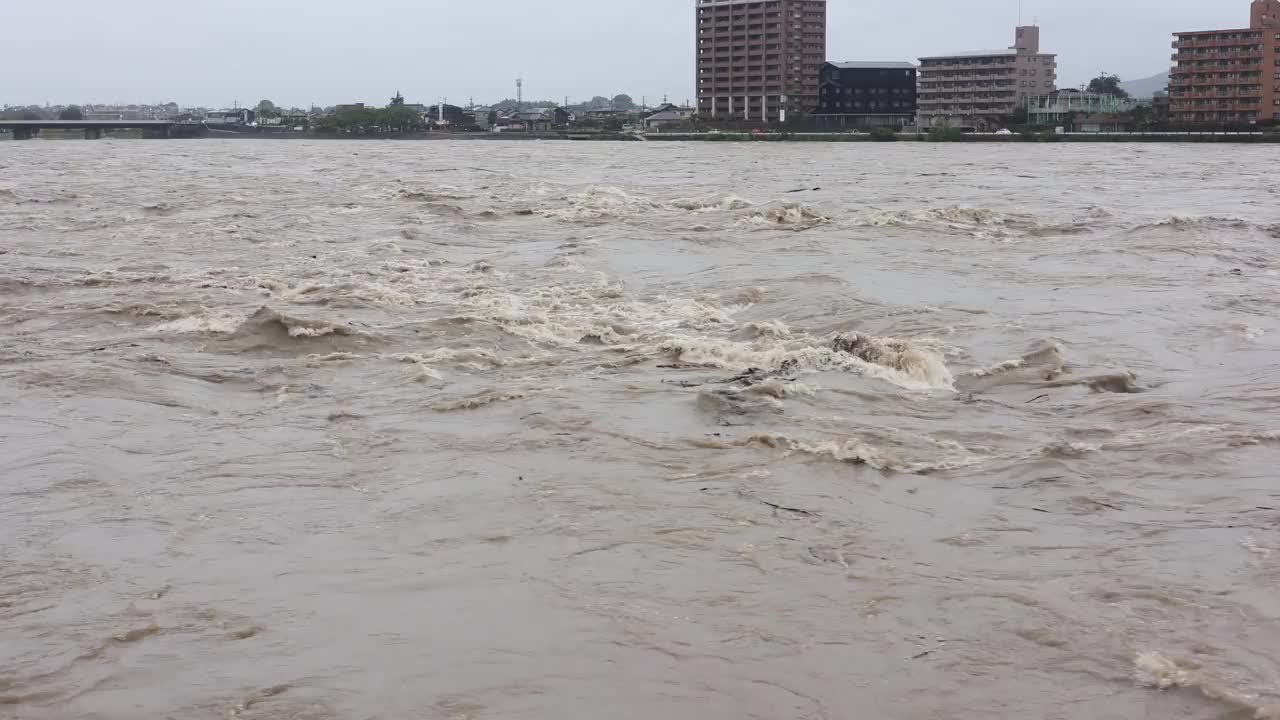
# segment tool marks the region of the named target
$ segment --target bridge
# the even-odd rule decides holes
[[[94,139],[101,138],[104,130],[121,129],[141,129],[145,138],[167,138],[177,136],[175,129],[180,125],[189,125],[166,120],[1,120],[0,130],[12,130],[14,140],[32,139],[39,136],[40,130],[48,129],[67,130],[82,130],[86,139]],[[194,125],[193,128],[202,129],[201,125]]]

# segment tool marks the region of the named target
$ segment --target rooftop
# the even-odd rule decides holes
[[[1249,28],[1244,28],[1240,29],[1230,29],[1208,30],[1185,31],[1172,33],[1179,36],[1186,35],[1211,35],[1231,33],[1231,34],[1242,33],[1263,32],[1263,29]]]
[[[942,59],[964,57],[984,57],[1007,56],[1013,56],[1017,54],[1016,49],[1003,49],[1000,50],[965,51],[932,56],[922,57],[921,60]]]
[[[892,61],[879,62],[875,61],[855,61],[853,62],[835,62],[829,63],[841,69],[914,69],[917,67],[912,63],[908,62]]]

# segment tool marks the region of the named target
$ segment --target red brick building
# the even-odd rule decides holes
[[[819,71],[826,61],[826,0],[696,0],[697,26],[697,59],[696,82],[699,116],[703,121],[717,119],[779,123],[816,109],[818,102]]]
[[[1172,56],[1176,64],[1171,72],[1169,89],[1170,119],[1176,122],[1195,123],[1237,123],[1280,119],[1280,0],[1252,0],[1250,28],[1243,29],[1178,32],[1173,45],[1177,52]]]

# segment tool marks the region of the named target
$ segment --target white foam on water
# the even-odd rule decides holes
[[[244,315],[235,312],[223,310],[199,311],[191,315],[163,322],[151,327],[151,331],[160,334],[199,334],[203,333],[226,334],[235,332],[247,319]]]
[[[751,211],[743,216],[739,222],[743,225],[760,228],[772,228],[794,230],[805,230],[830,223],[831,219],[817,210],[805,204],[794,202],[787,202]]]
[[[696,212],[729,211],[745,209],[753,206],[752,202],[733,195],[723,195],[698,198],[682,198],[671,201],[671,205],[676,208]]]
[[[1159,652],[1138,652],[1134,661],[1134,676],[1138,684],[1162,690],[1179,689],[1192,689],[1211,700],[1219,701],[1237,710],[1251,712],[1254,720],[1280,720],[1280,704],[1264,704],[1262,698],[1255,694],[1240,692],[1220,686],[1200,669],[1188,667],[1182,663]]]
[[[954,390],[954,379],[943,358],[936,352],[913,345],[910,341],[888,338],[870,338],[875,349],[862,357],[834,349],[827,340],[810,337],[800,337],[784,340],[763,339],[751,343],[703,336],[695,337],[678,335],[666,338],[658,343],[656,349],[673,356],[677,361],[741,372],[754,368],[777,369],[792,367],[799,370],[844,371],[882,379],[909,390]]]

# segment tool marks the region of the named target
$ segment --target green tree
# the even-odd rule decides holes
[[[59,120],[78,121],[84,119],[82,109],[78,106],[72,105],[67,107],[59,113]]]
[[[613,97],[612,104],[615,109],[620,110],[629,111],[635,109],[636,106],[632,97],[626,94],[620,94]]]
[[[1139,105],[1130,112],[1130,116],[1135,127],[1145,130],[1155,123],[1153,108],[1148,105]]]
[[[255,113],[260,117],[265,118],[276,117],[279,113],[277,106],[271,101],[266,99],[262,99],[255,108]]]
[[[405,104],[405,100],[402,94],[397,90],[396,94],[391,99],[389,105],[392,107],[402,106]]]
[[[42,114],[30,108],[23,108],[11,107],[0,111],[0,120],[39,120],[48,119]]]
[[[897,130],[891,127],[882,126],[873,128],[870,132],[871,139],[874,141],[885,142],[890,142],[898,140]]]
[[[317,129],[331,131],[353,132],[364,126],[367,121],[366,111],[356,108],[349,108],[339,112],[333,112],[319,119],[316,123]]]
[[[603,96],[595,96],[590,100],[589,104],[592,109],[602,109],[610,106],[610,100]]]
[[[1088,91],[1094,93],[1111,95],[1123,98],[1129,98],[1129,93],[1120,87],[1121,79],[1118,75],[1103,72],[1097,77],[1091,80],[1088,86]]]
[[[387,108],[376,111],[378,125],[385,129],[399,132],[403,132],[421,129],[425,125],[422,115],[410,108],[398,104]]]

